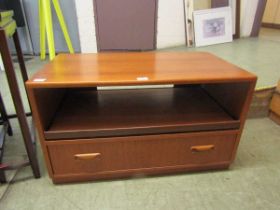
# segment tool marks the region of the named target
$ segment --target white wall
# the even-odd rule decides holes
[[[78,21],[79,38],[80,42],[81,50],[82,53],[93,53],[97,52],[97,46],[96,39],[95,26],[94,13],[93,4],[93,0],[75,0],[77,17]]]
[[[185,33],[184,10],[184,0],[158,0],[158,11],[157,34],[157,47],[158,49],[168,47],[176,46],[185,44]]]
[[[256,12],[259,0],[241,0],[241,5],[240,29],[240,33],[241,37],[246,37],[250,36],[252,29]]]

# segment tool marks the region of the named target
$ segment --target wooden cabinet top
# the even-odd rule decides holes
[[[127,52],[125,53],[109,53],[87,54],[60,54],[51,62],[46,65],[33,76],[27,83],[27,87],[82,87],[93,86],[126,85],[176,84],[214,83],[222,82],[255,81],[256,76],[209,53],[201,52]]]

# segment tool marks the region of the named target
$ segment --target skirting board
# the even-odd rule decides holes
[[[268,23],[262,23],[262,27],[268,28],[279,29],[280,29],[280,24]]]

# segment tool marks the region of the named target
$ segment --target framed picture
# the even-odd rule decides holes
[[[195,44],[197,47],[202,46],[217,44],[221,43],[230,42],[232,41],[232,9],[229,7],[221,7],[219,8],[203,10],[198,10],[193,12],[194,28],[195,40]]]
[[[240,22],[241,4],[241,0],[211,0],[211,8],[223,7],[230,6],[232,10],[232,17],[233,35],[234,35],[233,38],[238,39],[236,38],[240,38]],[[244,1],[245,3],[249,1]]]

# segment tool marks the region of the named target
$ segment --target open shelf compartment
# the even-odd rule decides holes
[[[210,96],[201,85],[192,85],[172,88],[158,88],[140,89],[118,90],[98,90],[87,88],[72,88],[64,89],[61,94],[60,101],[57,106],[45,127],[44,135],[47,140],[69,139],[103,137],[139,135],[199,131],[216,130],[239,129],[240,121],[229,113]]]

